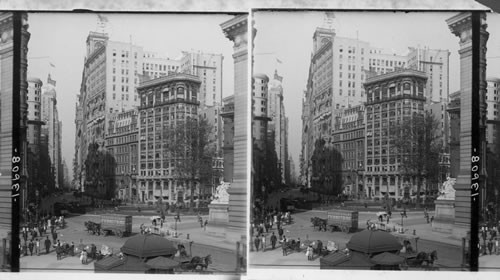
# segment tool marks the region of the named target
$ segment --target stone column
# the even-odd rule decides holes
[[[248,206],[247,201],[247,186],[249,174],[249,169],[247,164],[248,152],[248,121],[249,123],[248,104],[249,97],[248,88],[248,20],[247,15],[242,15],[233,18],[221,24],[221,27],[226,37],[234,43],[233,49],[234,69],[234,166],[233,181],[228,191],[229,195],[229,220],[226,237],[235,241],[239,240],[245,235],[248,222],[247,217]]]
[[[12,168],[13,130],[13,66],[14,47],[13,36],[13,13],[0,13],[0,106],[0,118],[1,122],[0,131],[0,200],[2,201],[0,205],[0,239],[6,238],[8,233],[12,228],[12,192],[11,188],[12,184]]]
[[[471,231],[471,162],[473,139],[473,127],[479,124],[478,120],[472,116],[477,112],[472,112],[481,108],[473,108],[473,42],[473,19],[474,15],[469,12],[458,14],[446,20],[447,23],[452,33],[460,38],[460,48],[459,52],[460,56],[460,163],[459,172],[457,177],[455,201],[455,222],[453,230],[453,234],[457,237],[466,237],[467,231]],[[485,68],[485,63],[479,65]],[[485,41],[480,44],[487,44]],[[479,90],[476,94],[480,94]]]

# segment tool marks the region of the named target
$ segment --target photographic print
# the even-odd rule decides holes
[[[246,149],[241,149],[240,131],[234,129],[234,123],[247,121],[246,110],[239,111],[247,86],[247,14],[224,14],[42,13],[24,13],[26,40],[23,45],[28,62],[22,65],[27,71],[24,90],[27,99],[21,105],[27,112],[27,128],[24,140],[27,180],[22,192],[20,214],[20,270],[24,272],[39,271],[70,271],[178,274],[183,273],[238,274],[246,269],[246,177],[236,173],[246,168]]]
[[[467,112],[480,113],[479,106],[473,107],[473,61],[472,22],[477,13],[463,12],[419,12],[273,11],[255,10],[252,87],[252,120],[253,172],[249,244],[251,268],[399,270],[426,270],[459,271],[471,269],[471,227],[477,220],[470,215],[473,208],[471,182],[471,157],[480,155],[479,146],[473,151],[475,141],[471,135],[480,122]]]

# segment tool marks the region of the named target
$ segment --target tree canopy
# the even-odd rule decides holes
[[[439,121],[428,111],[423,114],[415,114],[411,117],[406,118],[402,122],[391,127],[391,154],[396,154],[398,158],[401,174],[410,178],[415,178],[417,182],[417,190],[416,197],[418,206],[420,202],[420,194],[422,185],[425,181],[427,184],[437,182],[439,177],[439,155],[443,147],[442,147],[439,129]]]
[[[338,195],[342,193],[343,189],[342,167],[343,159],[342,154],[332,146],[327,144],[323,139],[319,139],[315,143],[314,151],[312,157],[312,187],[315,192],[328,195]]]
[[[167,156],[174,165],[173,172],[175,177],[179,180],[183,181],[189,186],[190,192],[190,210],[194,209],[193,208],[196,184],[200,184],[200,191],[202,184],[209,184],[211,179],[213,170],[212,165],[212,160],[215,155],[215,151],[210,147],[209,138],[212,128],[206,119],[200,117],[192,118],[189,117],[184,120],[177,120],[177,124],[164,128],[164,138],[167,154]]]

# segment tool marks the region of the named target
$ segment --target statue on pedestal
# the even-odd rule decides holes
[[[452,178],[448,177],[447,179],[448,180],[443,183],[442,187],[439,191],[440,195],[438,196],[437,200],[455,200],[455,194],[456,190],[453,187],[456,182],[456,178]]]
[[[221,183],[217,188],[215,194],[213,195],[213,199],[211,203],[222,204],[227,204],[229,203],[229,199],[228,188],[230,187],[230,183],[228,182],[221,182]]]

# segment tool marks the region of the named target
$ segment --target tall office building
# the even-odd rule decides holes
[[[335,116],[339,115],[344,108],[350,108],[363,104],[366,99],[365,91],[363,84],[367,78],[381,74],[388,73],[406,67],[406,56],[392,53],[372,46],[368,43],[357,38],[347,38],[337,36],[334,29],[329,26],[316,28],[313,37],[313,48],[309,70],[309,75],[303,103],[303,134],[313,135],[303,137],[302,147],[301,170],[302,176],[308,177],[305,181],[310,187],[310,165],[315,141],[321,138],[328,142],[332,141],[332,135],[335,131]]]
[[[42,88],[42,97],[41,101],[42,108],[41,113],[42,115],[41,120],[45,123],[42,127],[42,133],[48,136],[48,149],[55,182],[54,186],[55,190],[60,188],[59,184],[60,182],[59,178],[61,170],[60,169],[60,144],[61,138],[60,133],[60,125],[57,106],[57,94],[55,86],[55,81],[51,79],[50,73],[45,84]],[[49,186],[50,189],[53,186]]]
[[[198,100],[201,82],[197,76],[181,73],[178,73],[151,80],[142,83],[137,89],[140,95],[139,118],[139,161],[137,178],[138,194],[140,201],[155,201],[160,198],[169,204],[180,203],[188,203],[191,194],[190,189],[191,183],[196,184],[194,196],[206,199],[211,195],[211,189],[206,193],[199,183],[192,182],[190,177],[179,177],[175,169],[177,164],[176,159],[171,157],[169,148],[165,143],[166,139],[165,128],[179,126],[189,118],[198,118],[200,104]]]
[[[110,155],[114,157],[115,161],[115,181],[117,184],[118,194],[118,198],[127,201],[139,201],[138,193],[136,181],[138,169],[138,110],[135,108],[128,111],[115,113],[110,116],[109,123],[110,121],[108,132],[106,136],[106,148]]]
[[[220,54],[204,53],[199,51],[197,52],[192,52],[184,51],[180,63],[181,67],[179,72],[190,74],[199,77],[201,82],[199,99],[200,103],[200,108],[203,109],[207,106],[221,105],[223,96],[222,89],[222,66],[224,57]]]
[[[500,139],[497,138],[499,134],[500,130],[500,78],[487,77],[487,81],[486,104],[486,120],[487,124],[486,131],[486,139],[488,146],[489,150],[494,154],[499,155],[500,153],[498,149]]]
[[[427,76],[424,72],[413,70],[401,70],[390,73],[380,75],[367,79],[364,85],[367,93],[365,108],[366,108],[366,158],[365,180],[364,184],[367,197],[379,197],[400,198],[411,195],[415,192],[417,183],[414,177],[405,177],[402,173],[401,159],[402,155],[394,148],[393,139],[391,139],[390,128],[402,123],[408,122],[415,114],[424,115],[425,91]]]
[[[274,137],[269,141],[273,141],[281,175],[281,183],[286,184],[287,165],[286,163],[288,159],[286,146],[287,140],[286,134],[287,134],[286,118],[285,114],[283,88],[282,83],[283,77],[279,76],[276,69],[272,80],[268,83],[267,114],[269,118],[268,127],[268,136]]]
[[[82,187],[85,180],[85,173],[84,166],[89,144],[97,143],[101,149],[105,149],[105,134],[109,129],[110,120],[113,114],[132,110],[139,105],[137,89],[140,83],[148,80],[166,76],[171,73],[180,72],[180,61],[164,57],[152,52],[146,51],[141,46],[128,42],[111,41],[107,33],[99,32],[90,32],[86,41],[86,55],[82,77],[82,83],[76,106],[75,120],[77,131],[75,142],[75,180]]]
[[[268,94],[268,88],[269,78],[264,74],[255,74],[253,77],[252,89],[253,87],[252,96],[252,138],[255,144],[261,151],[265,151],[265,147],[267,138],[268,114],[267,110]]]
[[[449,125],[449,116],[446,112],[446,108],[449,101],[449,60],[450,52],[447,50],[433,49],[416,47],[410,47],[409,50],[407,62],[408,68],[424,72],[427,74],[428,78],[426,86],[426,110],[430,111],[440,123],[440,134],[439,136],[442,140],[442,144],[443,148],[448,147],[450,130]]]

